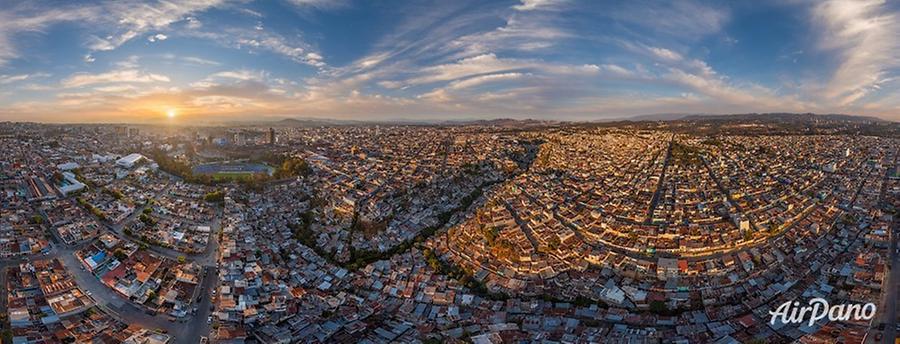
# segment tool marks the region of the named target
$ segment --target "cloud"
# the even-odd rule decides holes
[[[217,66],[222,64],[216,61],[195,57],[187,56],[189,57],[183,57],[182,59],[187,62],[189,63],[201,65],[210,65]]]
[[[188,37],[209,40],[225,47],[244,50],[253,53],[265,51],[286,57],[296,62],[309,65],[321,69],[328,67],[322,55],[301,37],[297,36],[286,37],[273,32],[235,28],[227,28],[219,32],[202,32],[198,31],[182,33]]]
[[[505,25],[489,32],[480,32],[460,37],[452,41],[447,47],[460,49],[462,51],[456,56],[463,56],[493,52],[512,51],[523,51],[530,52],[548,49],[568,38],[574,37],[570,33],[562,29],[554,23],[555,18],[530,14],[526,16],[520,15],[508,17]]]
[[[821,31],[818,47],[826,51],[837,51],[840,63],[825,88],[822,96],[827,99],[837,99],[837,106],[847,106],[853,104],[870,93],[875,91],[892,76],[890,71],[900,68],[900,35],[900,19],[895,11],[890,10],[886,1],[876,0],[834,0],[818,2],[812,9],[813,24]]]
[[[95,86],[94,90],[99,92],[110,93],[133,92],[138,91],[138,88],[136,86],[127,84],[119,84],[115,85],[112,85],[96,87]]]
[[[103,4],[104,15],[115,21],[113,33],[104,40],[106,44],[96,45],[105,49],[94,49],[98,50],[109,50],[119,46],[139,35],[152,30],[159,30],[167,28],[171,24],[185,20],[188,26],[196,25],[196,18],[190,15],[225,5],[229,2],[225,0],[172,0],[142,1],[132,0],[134,1],[119,1]],[[163,40],[167,38],[164,34],[152,36],[153,40]]]
[[[653,32],[659,35],[694,41],[708,35],[720,32],[730,18],[730,12],[726,9],[712,6],[693,0],[681,0],[679,1],[628,1],[610,11],[608,15],[620,22]]]
[[[0,84],[8,84],[17,82],[29,79],[32,75],[25,74],[21,74],[19,75],[10,75],[12,76],[4,75],[0,75]]]
[[[211,79],[220,78],[240,80],[247,81],[247,80],[262,81],[267,78],[267,73],[262,71],[242,70],[237,70],[233,71],[225,71],[212,74],[206,79]]]
[[[193,17],[187,15],[227,4],[226,0],[163,0],[149,1],[126,0],[92,4],[81,4],[77,6],[65,6],[41,7],[28,2],[15,6],[8,6],[0,11],[0,65],[20,56],[13,38],[22,32],[40,32],[55,24],[63,22],[72,22],[91,28],[94,34],[89,35],[85,45],[90,51],[109,51],[149,31],[163,29],[178,21],[187,20],[189,27],[198,28],[200,23]],[[152,42],[166,39],[167,35],[157,34],[148,38]]]
[[[522,69],[532,65],[528,62],[509,59],[501,59],[493,54],[484,54],[468,58],[461,59],[456,62],[422,68],[420,72],[421,76],[410,79],[405,83],[414,85],[431,83],[441,81],[450,81],[470,76]]]
[[[289,3],[302,10],[311,9],[309,8],[320,10],[330,10],[347,7],[349,3],[345,0],[285,0]]]
[[[512,80],[513,81],[532,74],[512,72],[510,73],[491,74],[478,76],[453,82],[448,85],[448,89],[459,90],[474,87],[492,82]]]
[[[152,35],[147,38],[149,42],[163,41],[167,39],[169,37],[164,34],[160,33],[159,34],[153,35]]]
[[[196,17],[190,16],[186,18],[185,19],[186,22],[185,27],[188,29],[196,30],[203,26],[202,25],[202,24]]]
[[[657,57],[664,60],[673,61],[681,61],[683,56],[671,50],[665,48],[653,47],[649,47],[650,51]]]
[[[521,0],[521,4],[513,6],[513,8],[519,11],[530,11],[540,9],[544,9],[558,5],[565,2],[565,0]]]
[[[62,22],[76,22],[92,18],[97,14],[93,8],[73,7],[60,7],[45,9],[38,9],[26,3],[15,6],[5,5],[0,11],[0,67],[12,59],[20,57],[20,53],[14,40],[17,35],[26,32],[42,32],[52,25]]]
[[[236,42],[240,45],[248,47],[264,49],[274,53],[288,57],[295,61],[317,67],[322,67],[326,66],[325,62],[321,60],[321,55],[315,53],[307,52],[309,46],[304,42],[294,43],[290,42],[282,36],[268,33],[264,33],[257,36],[241,38]]]
[[[170,82],[169,78],[163,75],[144,72],[132,69],[126,69],[124,70],[117,70],[99,74],[77,73],[61,81],[61,85],[66,88],[72,88],[96,84],[119,83],[142,83],[165,82]]]

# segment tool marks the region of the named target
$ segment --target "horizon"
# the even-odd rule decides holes
[[[447,125],[497,121],[513,121],[520,122],[533,121],[566,124],[599,123],[628,122],[636,123],[647,122],[672,122],[683,121],[690,117],[727,117],[779,115],[784,114],[796,116],[804,115],[823,116],[837,116],[856,117],[862,119],[873,119],[884,123],[895,124],[900,121],[872,116],[834,113],[805,113],[771,112],[767,113],[672,113],[640,114],[631,116],[596,119],[583,119],[567,120],[547,119],[526,117],[520,118],[513,118],[508,116],[488,117],[476,117],[445,119],[422,119],[400,118],[370,119],[338,119],[311,117],[270,117],[260,120],[244,118],[221,120],[209,120],[188,122],[184,121],[148,121],[144,122],[100,121],[89,122],[81,121],[59,121],[55,122],[3,120],[0,123],[25,124],[70,125],[116,125],[149,126],[205,127],[250,125],[277,126],[285,121],[306,122],[330,122],[334,125],[343,126],[376,124],[397,125]]]
[[[869,116],[895,122],[900,120],[900,45],[900,4],[879,0],[854,1],[722,3],[697,1],[602,4],[576,0],[544,0],[375,3],[349,0],[284,0],[280,1],[196,0],[188,1],[91,1],[79,4],[16,1],[0,11],[0,121],[51,123],[94,123],[181,124],[275,121],[292,118],[372,122],[432,122],[507,119],[581,122],[619,120],[658,114],[820,113]]]

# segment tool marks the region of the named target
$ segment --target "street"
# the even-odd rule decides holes
[[[898,236],[900,236],[900,224],[895,217],[892,225],[891,242],[889,249],[890,263],[890,273],[887,277],[888,281],[886,285],[884,305],[885,309],[883,313],[883,321],[885,324],[885,329],[882,340],[883,344],[893,344],[897,335],[897,328],[898,324],[897,317],[897,300],[900,296],[898,292],[900,285],[900,256],[897,252],[898,242]]]

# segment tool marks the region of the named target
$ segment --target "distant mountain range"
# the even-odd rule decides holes
[[[725,120],[744,121],[783,122],[833,121],[856,122],[889,122],[883,119],[875,117],[843,114],[824,114],[802,113],[758,113],[736,114],[713,114],[665,113],[661,114],[640,115],[628,118],[623,118],[620,120],[633,121],[721,121]]]
[[[500,118],[496,119],[476,120],[447,121],[441,122],[438,124],[455,125],[482,125],[486,126],[509,127],[538,126],[556,125],[564,122],[559,121],[543,120],[527,119],[523,119]]]
[[[463,120],[381,120],[373,121],[351,120],[338,120],[314,118],[288,118],[275,121],[267,122],[258,121],[251,124],[262,126],[293,127],[345,126],[360,125],[394,125],[398,124],[407,125],[478,125],[508,127],[537,126],[543,126],[561,123],[560,121],[537,120],[531,119],[516,119],[504,118],[477,120],[479,119]]]
[[[316,118],[288,118],[275,121],[257,121],[252,124],[262,126],[293,127],[344,126],[361,125],[390,125],[394,124],[417,125],[480,125],[504,127],[527,127],[556,125],[564,123],[603,122],[613,122],[624,121],[631,122],[654,121],[729,121],[779,123],[828,122],[879,123],[894,123],[889,121],[875,117],[841,114],[783,113],[712,114],[672,113],[661,113],[592,121],[565,121],[503,118],[492,119],[446,120],[381,120],[375,121],[353,120],[340,120]]]
[[[271,122],[259,123],[262,125],[271,125],[283,127],[307,127],[330,126],[355,125],[364,124],[367,122],[344,120],[336,120],[313,118],[289,118]]]

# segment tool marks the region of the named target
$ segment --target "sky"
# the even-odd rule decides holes
[[[900,121],[900,2],[883,0],[627,1],[570,0],[444,1],[364,0],[228,0],[84,1],[4,0],[0,13],[0,121],[77,122],[193,122],[311,117],[362,120],[461,120],[491,118],[528,118],[554,120],[598,120],[659,113],[813,112],[868,115]]]

